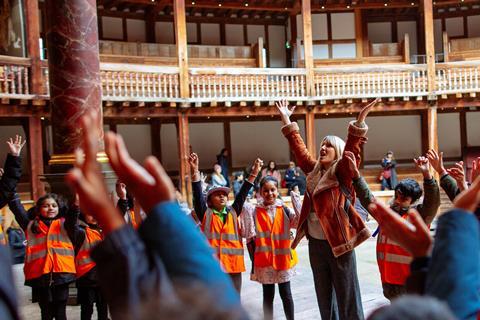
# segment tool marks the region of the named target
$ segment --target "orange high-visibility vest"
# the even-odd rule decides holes
[[[1,225],[0,226],[0,245],[5,245],[7,244],[4,232],[3,233],[3,229]]]
[[[76,274],[74,258],[75,256],[73,244],[69,238],[63,224],[65,219],[55,219],[49,227],[39,220],[38,229],[39,233],[33,233],[32,228],[34,221],[30,222],[27,228],[26,236],[27,242],[26,254],[24,270],[26,280],[34,279],[49,273],[71,273]]]
[[[256,207],[255,222],[256,236],[255,243],[254,266],[257,267],[272,267],[276,270],[287,270],[291,268],[291,260],[292,258],[290,246],[290,232],[289,219],[281,205],[276,208],[276,213],[273,222],[271,220],[265,208]]]
[[[404,285],[410,273],[410,264],[413,258],[410,254],[397,243],[390,239],[380,230],[378,237],[376,249],[377,255],[377,261],[379,268],[382,283],[385,283],[397,285]],[[408,215],[404,214],[401,218],[406,219]]]
[[[223,269],[227,273],[240,273],[245,271],[243,244],[239,233],[238,218],[234,208],[227,208],[228,213],[227,214],[225,223],[223,223],[221,218],[214,214],[210,207],[205,213],[202,224],[202,230],[211,246],[214,249]]]
[[[79,278],[87,273],[96,266],[95,262],[91,259],[90,254],[91,250],[95,245],[103,240],[102,234],[98,231],[87,226],[85,228],[85,239],[77,254],[75,258],[76,273],[76,277]]]
[[[127,213],[129,218],[129,222],[135,230],[139,227],[138,223],[136,222],[135,213],[134,209],[129,209]]]

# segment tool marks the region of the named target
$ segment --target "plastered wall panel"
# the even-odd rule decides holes
[[[327,40],[328,38],[328,32],[327,15],[325,14],[312,14],[312,39],[315,40]]]
[[[449,37],[463,36],[464,34],[463,21],[463,17],[454,17],[450,18],[446,18],[445,21],[445,25],[447,33]]]
[[[134,159],[140,163],[143,163],[144,159],[148,156],[152,154],[151,145],[151,133],[149,124],[127,124],[123,125],[117,125],[117,131],[123,138],[131,156]]]
[[[365,160],[375,161],[376,160],[380,161],[384,155],[388,150],[392,150],[398,159],[412,159],[421,154],[422,148],[421,143],[422,139],[421,130],[421,119],[419,115],[409,115],[407,116],[392,116],[368,117],[367,122],[369,127],[368,138],[368,142],[365,146],[364,152]]]
[[[191,123],[189,127],[190,139],[190,145],[192,146],[192,150],[198,154],[200,161],[200,169],[212,169],[216,161],[216,155],[219,154],[221,149],[225,148],[223,123]]]
[[[243,25],[235,24],[225,24],[225,29],[226,45],[234,45],[243,46],[244,44],[244,36]]]
[[[232,159],[234,167],[244,167],[251,164],[257,156],[261,158],[265,161],[273,160],[280,164],[288,164],[289,160],[289,148],[287,140],[282,135],[281,131],[282,123],[278,120],[273,121],[253,121],[231,122],[231,129]]]
[[[207,23],[202,23],[201,26],[201,44],[208,45],[220,45],[220,26],[219,24]]]
[[[444,152],[444,157],[457,157],[461,156],[462,152],[461,147],[461,136],[459,114],[457,113],[448,113],[446,114],[438,114],[438,136],[439,150]]]
[[[480,37],[480,15],[474,15],[476,16],[471,16],[467,17],[468,33],[468,37]]]
[[[172,22],[156,22],[155,25],[155,34],[157,43],[170,44],[175,44],[174,26]]]
[[[258,38],[261,37],[262,37],[265,42],[265,27],[262,25],[248,25],[247,28],[247,39],[249,44],[253,44],[258,42]]]
[[[112,39],[123,40],[123,23],[121,18],[111,17],[102,17],[102,32],[103,38],[108,39]]]
[[[372,43],[388,43],[392,42],[391,26],[391,22],[376,22],[374,23],[369,23],[367,24],[368,34],[368,38],[371,42]]]
[[[416,21],[401,21],[397,22],[397,35],[398,41],[402,41],[404,39],[404,35],[407,34],[409,35],[410,50],[410,54],[416,54],[418,53],[417,40],[417,28]]]
[[[128,19],[126,20],[127,26],[127,38],[129,42],[146,42],[146,32],[145,21],[141,20],[132,19]]]
[[[333,58],[339,59],[342,58],[356,58],[356,46],[355,42],[350,44],[333,44],[332,49]]]
[[[166,170],[179,170],[180,168],[179,158],[177,137],[177,133],[175,124],[162,124],[160,133],[161,137],[162,164]]]
[[[197,43],[198,39],[197,30],[197,23],[188,23],[186,24],[187,30],[187,42],[190,43]]]
[[[467,145],[470,146],[480,146],[480,112],[467,112],[466,114],[467,126]]]
[[[302,19],[303,19],[301,14],[299,14],[296,16],[297,30],[297,36],[299,39],[303,39],[303,23]],[[296,39],[293,40],[296,41]]]
[[[355,17],[353,12],[349,12],[345,13],[331,13],[332,35],[332,39],[336,40],[341,39],[355,39]]]
[[[271,25],[268,30],[269,34],[269,52],[268,52],[270,60],[270,67],[286,67],[286,56],[285,41],[286,43],[285,34],[285,27],[281,26]]]

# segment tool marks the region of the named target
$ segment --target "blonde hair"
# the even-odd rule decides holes
[[[321,145],[326,142],[332,146],[335,150],[335,159],[333,160],[338,160],[343,154],[345,147],[345,141],[337,136],[332,135],[328,135],[323,138]]]

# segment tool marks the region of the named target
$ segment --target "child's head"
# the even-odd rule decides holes
[[[389,151],[387,152],[385,157],[390,160],[392,160],[394,155],[392,151]]]
[[[63,200],[56,194],[52,193],[48,193],[37,200],[35,208],[36,208],[36,212],[40,217],[52,219],[58,216],[63,206]]]
[[[221,174],[222,170],[221,166],[217,164],[215,164],[213,170],[214,168],[214,172],[217,174]]]
[[[290,169],[294,169],[295,167],[295,162],[291,161],[289,163],[289,167]]]
[[[235,173],[234,177],[236,181],[243,181],[244,178],[243,173],[244,172],[239,172]]]
[[[297,184],[293,186],[292,191],[296,193],[300,193],[299,187]]]
[[[407,178],[400,181],[395,188],[395,195],[392,206],[395,211],[400,212],[407,211],[410,207],[413,204],[421,197],[423,192],[418,182],[411,178]]]
[[[271,160],[272,161],[269,161],[268,165],[268,169],[272,171],[275,170],[276,170],[276,165],[275,161]]]
[[[260,195],[262,196],[264,204],[266,205],[270,205],[274,204],[278,196],[278,180],[275,178],[271,176],[265,176],[260,182]]]
[[[212,187],[207,193],[207,204],[209,207],[219,211],[223,210],[227,205],[228,201],[228,195],[230,191],[230,189],[226,187]]]

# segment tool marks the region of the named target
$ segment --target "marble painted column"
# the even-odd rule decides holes
[[[79,118],[89,110],[100,114],[98,126],[100,130],[99,142],[103,137],[103,128],[101,96],[100,68],[99,63],[97,13],[96,0],[46,0],[45,5],[47,25],[46,35],[47,41],[50,96],[51,118],[53,137],[53,154],[49,162],[49,167],[45,176],[51,187],[51,191],[62,193],[61,190],[65,189],[63,182],[64,175],[74,162],[74,151],[81,143],[81,130],[79,126]]]
[[[101,114],[101,90],[98,43],[97,9],[95,0],[47,0],[46,4],[48,64],[50,87],[51,120],[53,132],[53,157],[49,163],[53,165],[58,164],[69,164],[73,159],[74,150],[80,145],[81,131],[79,127],[79,118],[86,112],[92,110]],[[98,127],[102,128],[102,117],[99,117]]]

